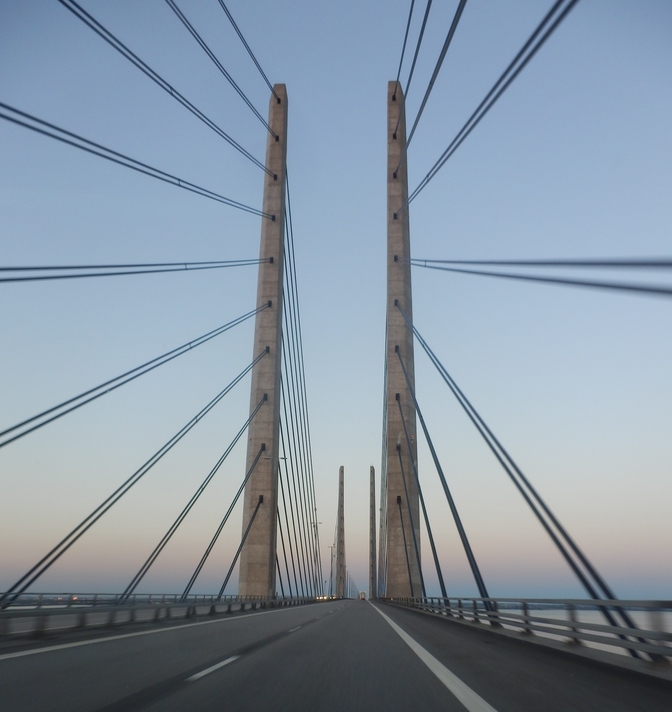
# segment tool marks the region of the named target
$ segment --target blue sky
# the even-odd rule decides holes
[[[622,597],[670,597],[670,446],[670,301],[414,270],[414,312],[417,327],[527,474]],[[410,209],[412,252],[419,258],[515,258],[669,256],[670,248],[672,13],[669,3],[583,0]],[[371,463],[380,471],[385,289],[385,106],[387,81],[395,78],[409,3],[231,2],[227,4],[272,82],[285,82],[290,97],[288,154],[318,504],[325,562],[335,522],[338,466],[346,466],[347,561],[361,588],[367,580],[368,474]],[[225,259],[257,257],[260,219],[166,185],[3,122],[0,126],[0,261],[1,265]],[[2,423],[5,427],[224,323],[254,307],[256,270],[249,269],[31,285],[3,285]],[[261,205],[262,174],[55,2],[7,0],[0,5],[0,100],[246,204]],[[137,467],[251,360],[251,325],[247,325],[0,451],[2,589]],[[571,575],[423,356],[416,353],[418,397],[492,595],[579,595]],[[114,591],[126,583],[241,425],[249,405],[246,381],[154,472],[44,579],[44,588],[97,587]],[[551,4],[540,0],[470,0],[408,154],[410,189],[425,175]],[[134,51],[258,158],[264,158],[265,131],[162,1],[81,3]],[[242,477],[244,454],[236,450],[211,488],[211,494],[147,577],[147,588],[180,590]],[[269,93],[215,0],[180,0],[180,6],[264,116]],[[475,591],[428,454],[420,445],[420,472],[451,593],[467,595]],[[457,4],[434,3],[406,109],[414,117]],[[215,588],[240,532],[237,519],[199,588]]]

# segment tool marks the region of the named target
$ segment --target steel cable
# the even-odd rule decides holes
[[[401,452],[401,448],[400,443],[397,443],[397,451],[400,468],[409,518],[409,523],[412,536],[413,544],[417,562],[423,598],[426,597],[426,591],[422,569],[422,564],[415,529],[415,525],[411,508],[408,490]]]
[[[287,539],[290,552],[290,557],[292,565],[292,571],[294,579],[295,589],[298,596],[299,592],[299,576],[297,579],[296,564],[292,544],[291,535],[287,510],[287,504],[284,491],[284,486],[282,480],[282,470],[279,463],[278,466],[278,471],[281,497],[282,495],[283,510],[285,518],[285,525],[287,532]]]
[[[290,402],[288,423],[293,455],[292,460],[292,471],[298,483],[299,520],[306,549],[307,570],[316,586],[314,559],[314,548],[311,544],[312,540],[311,529],[306,511],[307,507],[307,501],[305,481],[305,455],[299,427],[298,419],[300,415],[297,397],[296,373],[292,366],[293,359],[289,358],[291,346],[283,333],[283,366],[285,370],[285,378],[282,382],[288,386],[287,398]],[[287,323],[286,300],[283,299],[283,317]],[[287,410],[284,414],[287,418]],[[296,463],[296,470],[293,468]]]
[[[1,102],[0,107],[6,111],[0,111],[0,118],[54,139],[138,172],[191,192],[252,214],[275,220],[275,216],[231,199],[144,163],[71,132]]]
[[[218,594],[217,600],[221,600],[224,591],[237,562],[255,519],[260,507],[263,502],[263,495],[259,495],[258,501],[251,518],[245,531],[240,544]]]
[[[404,550],[406,561],[411,595],[411,599],[415,597],[415,594],[411,572],[406,535],[401,504],[401,496],[397,496],[397,500],[398,510],[399,511]]]
[[[280,98],[275,91],[273,86],[268,79],[262,68],[233,18],[223,0],[219,0],[220,5],[224,11],[237,34],[268,87],[275,97],[278,103],[281,102]]]
[[[268,352],[263,351],[230,383],[221,391],[184,426],[157,451],[121,485],[13,585],[0,598],[0,608],[5,608],[39,578],[84,534],[141,479],[189,432],[237,385]]]
[[[300,494],[300,482],[297,470],[300,465],[300,458],[296,445],[296,440],[292,409],[287,407],[287,399],[291,396],[286,391],[287,379],[283,378],[283,401],[282,405],[284,416],[284,422],[289,443],[291,479],[290,498],[293,489],[294,499],[294,504],[298,521],[299,540],[300,546],[296,547],[300,550],[307,591],[311,592],[309,583],[312,576],[308,548],[304,506],[304,499]],[[284,334],[282,341],[283,361],[286,368],[286,348]]]
[[[193,349],[207,342],[250,318],[269,306],[270,302],[239,317],[228,323],[195,339],[167,352],[93,388],[83,392],[14,425],[0,432],[0,438],[53,413],[54,415],[11,437],[0,442],[0,448],[87,404],[101,397]]]
[[[124,269],[109,271],[111,266],[97,266],[92,268],[102,271],[84,273],[80,271],[85,268],[80,266],[64,267],[0,267],[0,272],[11,272],[71,270],[73,274],[57,274],[35,275],[16,277],[0,277],[0,283],[13,283],[35,281],[43,281],[86,278],[133,275],[138,275],[193,271],[216,269],[244,266],[257,265],[268,260],[251,259],[203,263],[171,263],[159,263],[146,265],[150,269],[138,269],[135,265],[123,266]]]
[[[274,175],[265,165],[244,148],[175,89],[155,71],[151,68],[74,0],[57,0],[111,46],[132,63],[160,87],[187,109],[249,160],[270,175]]]
[[[543,45],[579,0],[570,0],[564,8],[560,9],[565,0],[557,0],[518,53],[443,153],[423,179],[396,213],[395,216],[409,205],[426,186],[488,112],[537,52]],[[550,21],[550,26],[533,46],[534,42]],[[556,19],[552,17],[558,12]]]
[[[309,481],[312,510],[317,522],[317,505],[316,501],[309,414],[308,413],[307,390],[305,376],[305,365],[298,291],[298,282],[296,272],[295,252],[290,190],[288,177],[286,171],[286,197],[288,225],[288,263],[289,269],[290,297],[288,301],[295,325],[295,354],[298,362],[296,366],[299,380],[302,430]],[[316,524],[314,534],[314,541],[316,565],[317,569],[320,573],[320,588],[324,594],[322,587],[322,566],[319,537],[319,531]]]
[[[416,337],[432,362],[495,456],[520,493],[590,596],[596,600],[601,600],[600,596],[573,559],[532,500],[534,498],[553,525],[603,592],[608,600],[618,600],[613,592],[544,501],[460,389],[403,311],[399,308],[404,318],[411,326]],[[636,631],[636,626],[627,613],[619,606],[614,607],[629,627]],[[610,625],[617,625],[607,608],[601,609]],[[630,650],[632,656],[637,657],[636,651]],[[531,497],[523,488],[523,484],[529,490]],[[514,470],[520,481],[514,475]]]
[[[242,493],[243,493],[245,486],[255,468],[262,453],[266,449],[263,443],[258,454],[247,472],[243,481],[218,527],[189,581],[182,595],[183,599],[187,597],[207,560]]]
[[[411,0],[408,18],[407,21],[399,64],[395,84],[395,90],[393,93],[393,100],[396,100],[396,91],[399,86],[399,80],[404,58],[406,46],[412,18],[414,7],[415,0]]]
[[[466,555],[475,581],[482,599],[489,599],[489,595],[472,549],[455,503],[449,488],[434,446],[426,425],[407,372],[397,346],[395,350],[402,368],[413,401],[438,474]],[[490,609],[491,604],[486,601],[486,608]]]
[[[405,156],[418,124],[435,83],[459,22],[467,0],[460,0],[454,16],[445,41],[434,69],[429,83],[405,145],[400,161],[395,170],[395,174]]]
[[[428,18],[432,3],[432,0],[428,0],[422,22],[418,40],[416,46],[409,75],[404,92],[404,107],[400,109],[396,124],[393,133],[393,138],[397,139],[397,133],[402,115],[405,111],[405,104],[410,87],[423,38]],[[399,166],[406,154],[404,149],[400,162],[394,172],[395,177]],[[396,101],[396,88],[392,99]],[[407,141],[406,146],[409,145]]]
[[[445,260],[412,258],[408,260],[397,260],[401,262],[407,262],[415,266],[427,266],[431,264],[469,265],[502,266],[543,267],[598,268],[640,268],[667,269],[672,268],[672,259],[666,258],[620,258],[606,259],[602,258],[586,259],[553,259],[539,260],[535,259],[517,260]]]
[[[169,6],[219,70],[242,99],[245,103],[273,137],[277,140],[278,137],[269,125],[221,63],[188,20],[184,14],[179,8],[174,0],[165,0]]]
[[[279,581],[280,585],[281,593],[283,600],[285,597],[284,587],[283,583],[281,571],[278,557],[276,552],[276,568]]]
[[[172,537],[217,473],[228,456],[240,439],[262,406],[267,400],[266,393],[257,405],[224,452],[173,523],[123,592],[121,596],[122,601],[126,600],[132,594],[166,546]],[[250,470],[254,469],[264,449],[260,450]]]
[[[294,546],[296,553],[296,564],[298,568],[299,578],[301,585],[302,595],[307,595],[309,590],[305,562],[305,557],[301,535],[300,520],[297,534],[298,503],[296,501],[296,496],[292,497],[292,491],[293,477],[290,478],[290,467],[287,463],[288,458],[291,464],[293,459],[286,445],[285,436],[287,426],[286,417],[286,405],[284,393],[284,379],[283,386],[282,407],[285,414],[284,420],[281,413],[280,431],[279,429],[282,450],[285,456],[284,461],[287,490],[284,496],[285,505],[289,501],[289,510],[292,522],[292,532],[294,536]],[[289,440],[288,434],[286,439]]]
[[[388,422],[388,355],[387,351],[388,325],[386,320],[385,328],[384,351],[383,418],[381,454],[380,505],[378,580],[378,596],[384,596],[386,591],[387,559],[387,517],[388,511],[387,482]]]
[[[419,479],[418,467],[414,456],[409,433],[406,422],[400,402],[398,400],[402,424],[412,466],[418,491],[424,519],[437,575],[443,597],[447,598],[447,593],[442,572],[428,515],[422,490]]]
[[[293,595],[291,587],[291,582],[286,551],[284,536],[282,525],[282,521],[280,515],[279,509],[278,508],[277,519],[277,523],[280,536],[281,543],[286,572],[289,591],[291,598]],[[280,477],[280,470],[278,473],[278,477]],[[284,597],[284,591],[283,594]]]
[[[540,276],[515,273],[492,272],[481,270],[472,270],[428,264],[417,264],[412,261],[412,265],[429,269],[464,274],[532,282],[615,291],[621,291],[667,297],[672,296],[672,287],[645,285],[647,284],[634,284],[623,282],[612,282]]]

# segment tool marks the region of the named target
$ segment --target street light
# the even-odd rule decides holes
[[[316,521],[311,522],[314,528],[314,539],[315,537],[314,545],[313,556],[315,568],[316,571],[321,568],[320,564],[319,549],[319,536],[318,525],[322,524],[322,522]],[[322,571],[320,570],[320,580],[322,575]],[[321,593],[323,596],[324,592],[322,589]],[[315,514],[317,511],[315,507]],[[318,583],[317,579],[315,583]]]
[[[333,551],[336,547],[334,544],[329,546],[331,556],[330,559],[330,570],[329,593],[329,597],[332,598],[333,596],[333,580],[334,558],[334,551]]]

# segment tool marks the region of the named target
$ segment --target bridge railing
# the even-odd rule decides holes
[[[84,594],[62,593],[21,594],[0,610],[0,635],[39,635],[71,628],[110,627],[128,623],[148,623],[166,619],[190,618],[196,616],[212,616],[262,608],[278,608],[308,604],[316,601],[316,597],[284,597],[195,595],[184,596],[180,594],[136,594],[126,597],[121,594],[93,593]]]
[[[484,624],[496,632],[521,636],[538,643],[572,650],[576,652],[602,651],[622,656],[626,655],[669,667],[672,657],[672,601],[630,600],[625,601],[572,599],[452,598],[386,598],[390,602],[472,625]]]

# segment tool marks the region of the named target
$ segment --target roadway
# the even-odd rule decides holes
[[[357,601],[340,601],[180,622],[127,626],[115,630],[51,634],[40,642],[15,640],[0,647],[0,708],[2,712],[177,711],[195,712],[226,709],[237,711],[281,710],[322,712],[367,710],[473,712],[581,712],[672,711],[672,688],[670,684],[504,638],[391,606]]]

